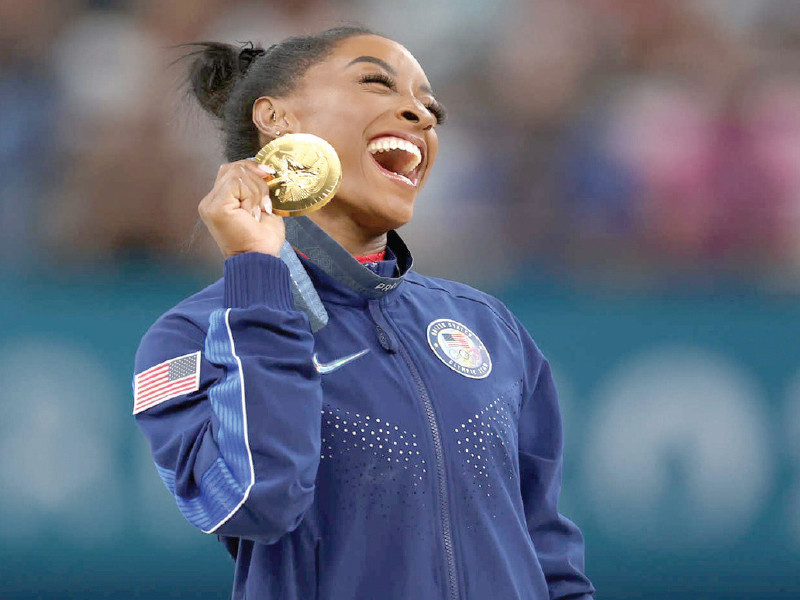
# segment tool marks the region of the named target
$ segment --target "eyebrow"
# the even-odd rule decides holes
[[[396,70],[387,62],[379,58],[365,55],[366,56],[361,56],[354,59],[344,67],[347,68],[357,63],[363,62],[375,64],[381,67],[395,77],[397,74]],[[424,84],[420,86],[420,90],[426,93],[434,95],[430,86]]]
[[[391,65],[379,58],[370,56],[360,56],[351,61],[345,68],[349,67],[354,64],[361,62],[373,63],[381,67],[391,74],[391,75],[396,76],[397,72]]]

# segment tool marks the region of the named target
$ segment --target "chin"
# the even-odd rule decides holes
[[[375,229],[379,229],[383,232],[399,228],[409,223],[413,217],[414,207],[414,200],[402,199],[397,198],[387,202],[380,206],[380,210],[370,215],[370,223]]]
[[[332,217],[334,211],[341,216],[347,215],[364,230],[372,234],[380,234],[407,224],[413,217],[416,194],[400,193],[387,193],[381,189],[369,194],[357,194],[352,196],[346,193],[350,190],[345,189],[343,194],[338,194],[330,204]]]

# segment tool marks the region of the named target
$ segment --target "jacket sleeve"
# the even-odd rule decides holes
[[[561,487],[563,442],[561,421],[558,400],[549,365],[523,326],[516,322],[525,359],[522,402],[519,421],[519,452],[521,489],[527,524],[538,557],[547,581],[551,599],[589,600],[595,590],[584,573],[584,540],[577,526],[558,512],[558,501]]]
[[[225,263],[224,306],[210,314],[207,332],[184,316],[169,312],[147,332],[136,355],[136,375],[175,357],[201,352],[199,389],[161,401],[136,414],[137,422],[149,441],[158,472],[186,519],[205,533],[248,538],[271,544],[297,527],[312,501],[319,459],[322,396],[320,380],[312,364],[313,340],[306,315],[294,309],[288,268],[278,259],[264,254],[250,253],[229,258]]]

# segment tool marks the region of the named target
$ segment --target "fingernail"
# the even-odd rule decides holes
[[[258,164],[258,168],[274,176],[276,172],[275,168],[269,165],[262,164]]]
[[[263,199],[262,200],[262,206],[265,213],[272,214],[273,212],[271,199],[269,195],[265,195]]]

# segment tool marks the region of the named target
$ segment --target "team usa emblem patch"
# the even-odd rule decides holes
[[[463,324],[447,319],[436,319],[429,324],[427,330],[427,337],[429,345],[438,358],[451,369],[466,377],[476,379],[483,379],[490,374],[492,367],[491,357],[479,337]]]

